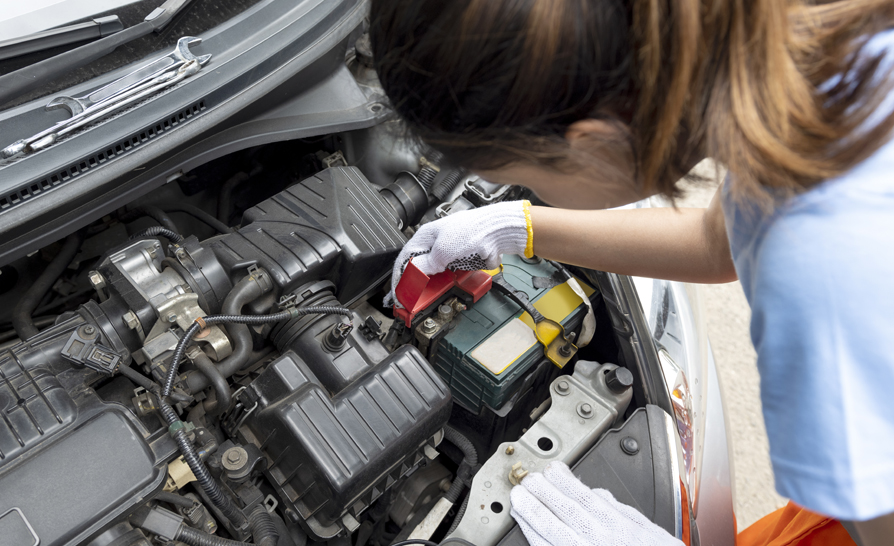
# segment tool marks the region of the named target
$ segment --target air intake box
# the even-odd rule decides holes
[[[318,539],[324,540],[356,527],[359,514],[409,472],[425,457],[426,446],[434,447],[450,414],[450,391],[415,347],[405,346],[378,363],[370,363],[367,371],[340,392],[330,393],[305,362],[294,352],[288,351],[271,364],[251,385],[249,391],[257,398],[258,406],[246,422],[258,445],[262,447],[271,463],[267,474],[287,505],[299,515],[307,530]]]
[[[286,293],[307,282],[325,279],[335,283],[340,301],[350,302],[390,273],[393,262],[407,240],[399,229],[402,223],[392,208],[355,167],[328,168],[245,211],[240,231],[216,240],[210,244],[219,261],[232,276],[240,274],[247,265],[256,263],[270,272],[281,293]]]

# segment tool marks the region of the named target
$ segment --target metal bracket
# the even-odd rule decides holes
[[[594,362],[578,361],[573,375],[562,375],[553,381],[550,390],[552,400],[550,408],[518,441],[501,444],[494,455],[487,460],[476,474],[470,487],[468,508],[456,530],[448,537],[467,540],[479,546],[492,546],[497,544],[514,525],[509,509],[510,505],[511,475],[520,481],[526,472],[540,472],[551,461],[562,461],[570,465],[577,461],[623,414],[632,397],[630,389],[621,394],[613,393],[605,383],[605,374],[618,366],[610,364],[601,365]],[[590,404],[593,415],[587,419],[578,415],[578,407],[582,404]]]

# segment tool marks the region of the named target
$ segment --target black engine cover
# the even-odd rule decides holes
[[[251,386],[258,399],[258,408],[246,422],[271,461],[268,476],[290,509],[298,513],[310,532],[319,539],[328,539],[351,527],[362,511],[424,459],[426,445],[435,446],[434,438],[450,415],[450,391],[415,347],[406,346],[376,364],[370,363],[368,371],[341,392],[329,393],[307,363],[291,350],[272,363]]]
[[[234,277],[241,269],[255,263],[270,272],[281,293],[288,292],[305,283],[322,279],[330,280],[337,286],[337,295],[342,302],[350,302],[389,274],[393,261],[407,240],[399,229],[401,222],[392,209],[356,167],[330,168],[299,183],[247,210],[243,217],[243,226],[238,232],[227,235],[209,244],[225,269]]]

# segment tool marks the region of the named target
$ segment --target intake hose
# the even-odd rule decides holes
[[[162,226],[153,226],[129,237],[129,240],[134,240],[147,237],[163,236],[173,243],[178,245],[183,243],[185,239],[178,233]]]
[[[276,546],[279,538],[279,534],[274,521],[263,504],[258,504],[253,509],[249,515],[249,523],[251,528],[255,546]]]
[[[169,215],[160,208],[156,206],[146,205],[131,210],[135,214],[151,217],[154,220],[161,226],[175,233],[181,232],[175,222],[171,219]]]
[[[244,306],[272,290],[273,286],[268,273],[262,269],[258,269],[238,282],[228,294],[223,303],[221,310],[222,315],[240,315]],[[219,363],[216,368],[220,376],[226,379],[242,369],[249,360],[253,347],[253,339],[248,326],[243,324],[229,324],[227,329],[233,344],[233,352]],[[209,376],[203,372],[189,374],[186,379],[189,390],[193,393],[199,392],[208,386],[211,382]]]
[[[459,168],[457,169],[453,169],[432,188],[431,193],[438,201],[443,201],[448,197],[458,184],[462,180],[466,173],[464,169]]]
[[[160,411],[187,464],[194,475],[199,485],[211,501],[236,528],[243,528],[248,522],[243,514],[219,486],[197,453],[187,436],[183,424],[179,419],[175,411],[165,400],[163,396],[157,395]]]
[[[471,441],[453,427],[447,425],[444,427],[445,439],[458,448],[463,454],[463,459],[457,471],[457,475],[450,488],[445,495],[444,498],[454,504],[456,503],[466,484],[464,479],[461,474],[465,467],[471,471],[477,466],[478,460],[477,451]]]
[[[351,312],[348,308],[319,306],[318,307],[293,308],[279,313],[264,315],[215,315],[199,318],[187,329],[175,348],[172,359],[161,395],[165,397],[170,396],[176,379],[179,366],[185,352],[186,347],[200,330],[209,326],[219,324],[236,324],[259,325],[279,322],[310,314],[338,314],[348,317],[350,326],[353,326]]]
[[[209,382],[214,388],[216,395],[216,401],[204,401],[204,408],[206,416],[213,417],[221,414],[230,407],[232,400],[232,394],[227,380],[206,354],[199,350],[195,350],[196,354],[191,357],[194,365]]]
[[[61,249],[46,268],[28,289],[16,305],[13,311],[12,320],[12,325],[19,338],[23,341],[35,335],[39,332],[32,319],[32,314],[42,300],[75,257],[83,240],[82,234],[76,232],[66,238]]]
[[[443,154],[435,150],[431,150],[428,154],[428,158],[421,158],[422,167],[417,176],[419,181],[427,193],[430,192],[433,183],[438,174],[440,169],[439,165],[443,159]]]

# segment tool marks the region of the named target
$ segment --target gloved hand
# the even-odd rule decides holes
[[[530,203],[526,200],[500,203],[457,213],[424,225],[405,246],[395,262],[392,278],[392,288],[384,304],[390,306],[395,305],[394,290],[411,258],[414,265],[427,275],[434,275],[447,269],[468,271],[497,268],[501,264],[501,254],[518,254],[531,258],[533,254],[533,232],[530,216]]]
[[[519,524],[531,546],[684,546],[681,542],[656,525],[634,508],[616,501],[609,491],[601,489],[590,489],[574,476],[566,464],[552,461],[541,473],[534,473],[524,478],[520,485],[514,487],[511,492],[511,514]]]

